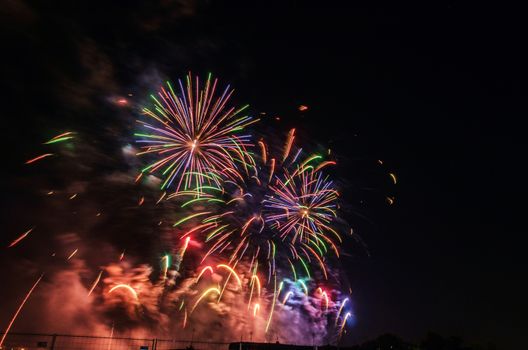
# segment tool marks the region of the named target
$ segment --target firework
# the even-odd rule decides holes
[[[34,284],[30,290],[28,292],[10,321],[1,339],[0,340],[0,348],[1,348],[6,337],[10,330],[18,315],[29,298],[43,277],[43,273]]]
[[[340,235],[329,225],[335,215],[337,192],[331,188],[331,184],[316,170],[336,162],[322,160],[322,156],[314,155],[299,163],[301,149],[294,148],[295,129],[291,129],[282,149],[276,151],[265,144],[263,140],[259,140],[260,156],[248,154],[245,163],[242,181],[226,180],[222,188],[208,186],[209,193],[202,193],[200,197],[193,191],[184,191],[168,196],[170,198],[189,196],[190,200],[184,202],[180,207],[184,208],[211,203],[215,205],[204,210],[192,213],[176,222],[173,226],[182,228],[180,238],[198,234],[197,240],[203,242],[206,248],[202,258],[202,263],[211,257],[227,259],[228,263],[218,266],[226,269],[235,266],[244,261],[252,277],[250,283],[248,309],[250,308],[256,285],[260,296],[259,268],[267,273],[266,284],[277,278],[277,269],[284,273],[291,269],[294,280],[298,280],[297,268],[301,268],[309,280],[312,276],[309,267],[312,261],[317,262],[326,278],[327,274],[324,257],[330,247],[339,255],[336,245],[328,234]],[[285,206],[298,208],[299,204],[307,207],[299,209],[287,209],[292,218],[282,216]],[[275,202],[278,190],[283,188],[281,207]],[[230,271],[227,281],[232,275],[237,279],[239,290],[242,285],[235,271]],[[304,282],[300,280],[304,293],[308,296],[308,289]],[[282,305],[291,297],[291,293],[282,299]],[[323,292],[326,301],[326,311],[328,308],[328,296]],[[226,281],[219,296],[220,301],[226,285]],[[204,268],[199,274],[198,281],[205,270]],[[296,219],[293,225],[288,221]],[[296,238],[292,231],[298,231]],[[309,213],[302,214],[301,209]],[[278,153],[279,157],[273,156]]]
[[[114,322],[112,322],[112,325],[110,335],[110,340],[108,346],[108,348],[106,349],[110,350],[111,348],[113,338],[114,328]]]
[[[129,285],[125,284],[120,284],[111,288],[108,292],[108,294],[110,294],[115,291],[119,289],[123,289],[128,291],[133,296],[135,300],[139,300],[136,290]]]
[[[300,105],[298,108],[298,110],[302,112],[303,111],[304,111],[308,110],[308,106],[304,105]]]
[[[260,304],[256,303],[254,306],[253,315],[253,317],[256,317],[257,314],[260,309]]]
[[[49,144],[53,144],[62,142],[73,139],[75,137],[72,135],[76,134],[73,132],[66,132],[56,136],[44,143],[44,144],[48,145]]]
[[[249,256],[253,261],[257,261],[260,255],[265,256],[270,261],[274,259],[277,245],[283,245],[265,226],[265,222],[262,216],[262,202],[264,198],[262,194],[268,191],[270,182],[276,172],[282,172],[285,166],[294,162],[290,155],[295,134],[295,129],[291,129],[282,153],[281,161],[277,162],[275,157],[268,158],[268,148],[262,140],[257,143],[262,151],[259,159],[247,153],[244,162],[244,172],[238,181],[229,180],[229,174],[233,173],[233,169],[226,169],[221,173],[227,179],[222,189],[213,187],[207,188],[213,193],[204,193],[198,199],[193,191],[188,194],[191,199],[183,204],[182,208],[191,204],[200,203],[221,203],[222,207],[215,211],[208,210],[194,213],[176,222],[174,226],[178,226],[193,219],[201,218],[200,222],[189,230],[183,236],[197,231],[204,237],[204,241],[209,247],[203,259],[215,254],[229,254],[229,262],[235,266],[245,256]]]
[[[277,279],[275,274],[274,276],[274,290],[272,304],[270,310],[269,316],[266,325],[265,332],[267,333],[269,329],[273,316],[274,311],[277,298],[280,293],[282,285],[282,282],[279,286],[279,288],[277,291]]]
[[[328,311],[329,305],[329,298],[327,292],[322,290],[323,289],[319,287],[317,290],[321,296],[321,299],[324,300],[325,311]]]
[[[167,278],[168,269],[169,269],[171,263],[170,262],[170,255],[167,254],[162,257],[163,265],[163,280],[166,280]]]
[[[191,314],[192,313],[201,301],[207,296],[212,293],[215,293],[220,296],[221,292],[217,287],[211,287],[203,292],[193,306],[191,310]]]
[[[341,237],[330,225],[336,216],[338,192],[332,188],[332,182],[315,170],[301,171],[294,175],[277,180],[276,184],[271,186],[272,195],[267,196],[265,206],[267,210],[265,216],[265,221],[280,232],[281,238],[288,238],[294,244],[300,243],[305,244],[315,243],[319,247],[320,245],[325,246],[325,241],[339,254],[335,246],[325,233],[330,232],[341,242]]]
[[[88,296],[90,296],[96,287],[99,282],[102,275],[103,271],[101,270],[98,275],[96,279],[92,285],[88,293]]]
[[[47,157],[53,156],[55,154],[50,153],[46,153],[26,161],[25,164],[31,164]]]
[[[349,311],[345,316],[342,322],[339,332],[339,337],[341,337],[345,326],[347,321],[352,315]]]
[[[138,121],[146,132],[136,133],[137,142],[143,145],[138,155],[155,154],[159,159],[142,169],[143,173],[160,171],[165,178],[161,186],[162,190],[173,186],[176,192],[195,188],[200,192],[203,185],[213,183],[219,186],[220,182],[216,173],[225,169],[239,169],[235,159],[243,159],[246,147],[251,145],[249,135],[240,135],[239,132],[255,121],[250,116],[239,116],[247,106],[238,109],[226,107],[233,92],[228,85],[221,94],[216,95],[217,79],[212,80],[210,74],[202,88],[198,79],[194,79],[188,74],[185,88],[180,80],[178,81],[180,89],[179,93],[175,92],[171,84],[167,82],[167,89],[162,87],[157,97],[152,95],[155,105],[153,110],[146,108],[142,112],[153,121],[151,122]]]
[[[205,266],[200,272],[196,278],[194,284],[198,283],[200,279],[205,272],[205,271],[209,271],[212,275],[214,272],[211,266]]]
[[[349,299],[347,298],[345,298],[342,302],[338,312],[336,316],[335,325],[337,325],[339,318],[345,306]]]
[[[8,248],[11,248],[18,244],[19,242],[25,238],[33,231],[34,227],[25,232],[20,236],[9,244]]]
[[[283,305],[285,305],[288,300],[294,293],[292,291],[288,291],[288,292],[284,298],[282,302]]]
[[[225,264],[220,264],[216,267],[219,268],[223,268],[229,271],[230,273],[230,274],[227,280],[228,280],[230,276],[234,276],[239,286],[242,287],[242,282],[240,278],[233,268]]]
[[[87,297],[94,312],[104,311],[97,320],[112,315],[107,321],[127,319],[139,327],[156,322],[163,331],[171,332],[174,325],[187,329],[198,327],[214,332],[206,326],[219,323],[210,316],[222,315],[222,328],[233,330],[221,336],[226,338],[239,331],[238,323],[260,333],[259,338],[277,332],[290,332],[284,321],[294,317],[297,325],[308,325],[295,333],[327,326],[341,336],[350,316],[348,298],[339,303],[338,286],[342,281],[332,268],[333,255],[339,256],[341,239],[336,228],[338,193],[329,177],[323,174],[335,161],[325,159],[327,154],[309,154],[296,146],[296,129],[291,129],[283,142],[266,143],[263,138],[251,138],[243,130],[256,120],[241,114],[246,107],[236,109],[228,106],[232,93],[229,87],[217,93],[218,82],[209,77],[203,84],[189,75],[185,84],[180,81],[178,91],[169,83],[153,97],[154,107],[143,111],[146,121],[138,121],[142,130],[135,134],[141,148],[138,152],[150,161],[131,182],[153,181],[149,174],[161,175],[161,191],[153,195],[142,192],[131,195],[134,208],[138,213],[147,210],[157,211],[158,216],[153,219],[153,229],[162,232],[160,250],[150,257],[159,263],[159,268],[144,263],[133,267],[140,255],[133,248],[125,260],[125,250],[119,250],[105,268],[91,278]],[[88,249],[84,247],[81,254],[68,243],[69,251],[59,255],[77,259],[77,263],[69,266],[69,271],[84,265],[84,258],[88,261]],[[65,142],[78,137],[72,132],[66,132],[47,140],[46,145]],[[13,247],[30,234],[31,228],[8,246]],[[23,305],[40,279],[29,292],[9,326],[8,331]],[[29,160],[28,164],[53,155],[49,153]],[[162,224],[169,221],[174,224],[170,231]],[[69,199],[74,200],[78,195],[68,190]],[[86,269],[79,273],[82,281],[86,279]],[[329,276],[336,277],[335,282],[321,280]],[[116,323],[116,331],[128,322]],[[111,339],[115,330],[112,323]]]
[[[78,251],[78,249],[76,249],[68,256],[67,260],[69,260],[74,256],[75,256]]]
[[[332,182],[308,163],[320,156],[313,156],[304,161],[291,176],[287,173],[282,177],[277,177],[275,183],[270,186],[271,194],[267,195],[264,204],[265,210],[263,214],[264,220],[271,228],[277,232],[281,241],[288,242],[292,250],[292,258],[299,260],[307,275],[311,275],[303,257],[310,262],[314,257],[327,279],[327,271],[323,257],[330,249],[339,257],[339,252],[335,242],[342,242],[341,237],[331,225],[336,217],[338,193],[332,186]],[[293,273],[296,274],[294,269],[292,264]]]

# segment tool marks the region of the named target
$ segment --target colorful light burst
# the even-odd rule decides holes
[[[257,121],[248,116],[241,115],[248,105],[241,108],[227,107],[233,92],[228,85],[221,94],[216,94],[218,82],[216,78],[212,82],[210,73],[203,87],[198,78],[194,79],[189,73],[185,85],[178,79],[179,90],[177,94],[168,81],[167,88],[162,87],[157,96],[151,95],[154,102],[154,109],[144,108],[143,112],[151,121],[138,121],[144,130],[135,134],[137,138],[136,142],[142,145],[138,155],[155,155],[157,159],[149,165],[142,169],[142,173],[152,173],[160,171],[164,179],[160,189],[174,187],[175,191],[194,189],[201,192],[202,186],[214,184],[218,187],[222,184],[217,173],[227,168],[233,169],[236,177],[238,169],[237,159],[243,159],[246,148],[252,145],[249,134],[240,134],[247,126]]]
[[[134,259],[123,251],[111,269],[101,267],[96,277],[87,288],[90,300],[98,300],[96,292],[106,290],[104,301],[111,305],[131,305],[130,317],[152,316],[157,307],[170,310],[181,317],[178,323],[184,329],[208,303],[210,308],[222,309],[219,305],[232,295],[252,319],[268,332],[282,312],[298,312],[300,304],[309,305],[309,309],[317,309],[317,317],[328,318],[337,336],[341,337],[348,320],[352,317],[349,298],[342,299],[329,280],[330,255],[339,257],[342,239],[336,227],[339,194],[330,178],[324,174],[325,167],[337,164],[318,154],[308,156],[295,146],[296,129],[291,129],[283,143],[274,142],[267,144],[262,137],[255,144],[251,135],[243,130],[258,120],[241,114],[247,107],[237,108],[228,106],[233,90],[228,86],[217,94],[218,81],[209,75],[204,84],[189,74],[184,83],[179,79],[177,93],[169,82],[153,97],[154,107],[142,109],[149,121],[138,121],[143,130],[135,134],[142,149],[136,155],[150,157],[150,164],[142,169],[134,181],[138,182],[148,174],[161,174],[161,192],[151,196],[141,194],[135,197],[134,208],[140,211],[168,200],[178,206],[172,229],[175,240],[159,255],[160,265],[159,271],[148,265],[140,279],[132,274],[142,269],[133,267],[130,276],[122,273]],[[65,132],[44,143],[49,145],[77,138],[75,132]],[[73,265],[87,253],[84,246],[78,256],[78,247],[66,257]],[[40,281],[42,275],[29,292],[6,330],[6,335],[26,301]],[[16,246],[32,232],[33,227],[10,243],[9,248]],[[25,162],[31,164],[54,154],[47,153]],[[396,177],[391,173],[391,177],[396,185]],[[309,108],[300,106],[301,112]],[[69,199],[77,198],[76,192]]]

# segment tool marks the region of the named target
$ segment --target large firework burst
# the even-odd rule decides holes
[[[142,151],[137,155],[154,154],[158,157],[153,163],[142,169],[142,173],[160,171],[164,177],[161,188],[166,189],[173,185],[176,191],[191,189],[201,192],[202,185],[215,183],[219,187],[222,183],[218,178],[218,172],[228,168],[238,173],[237,159],[244,158],[245,148],[250,145],[250,135],[238,135],[248,125],[256,121],[248,116],[239,116],[247,106],[238,109],[226,106],[233,92],[228,85],[220,95],[216,95],[217,79],[212,82],[210,73],[202,88],[198,78],[194,79],[188,74],[185,87],[179,79],[180,94],[175,92],[171,84],[167,82],[168,90],[162,87],[157,96],[151,95],[154,102],[154,109],[143,108],[143,111],[153,122],[138,121],[146,131],[134,134],[142,145]]]
[[[247,159],[243,162],[245,171],[239,181],[226,180],[224,191],[217,188],[214,193],[203,194],[200,198],[195,198],[195,193],[190,193],[192,199],[182,205],[186,206],[190,203],[199,203],[200,209],[176,223],[176,226],[188,221],[195,223],[190,228],[183,231],[182,236],[197,235],[203,240],[207,248],[202,261],[206,260],[209,256],[224,256],[234,267],[242,260],[247,261],[253,274],[263,268],[267,271],[268,281],[275,275],[277,268],[291,270],[293,279],[297,280],[297,269],[301,268],[305,276],[310,278],[309,261],[318,261],[325,278],[327,275],[324,258],[330,247],[339,255],[337,248],[329,234],[341,239],[337,233],[331,226],[336,207],[337,191],[331,188],[331,183],[322,177],[320,169],[331,162],[321,162],[315,165],[322,157],[314,155],[299,163],[301,149],[295,149],[292,153],[295,130],[291,129],[284,147],[280,152],[270,150],[263,140],[259,141],[261,151],[260,155],[247,154]],[[202,211],[203,203],[214,201],[221,203],[217,209],[213,210],[209,207]]]
[[[140,154],[156,157],[139,175],[158,172],[163,175],[162,194],[156,204],[141,192],[133,194],[134,211],[161,214],[155,230],[164,250],[158,252],[159,266],[141,263],[145,252],[125,252],[122,248],[130,242],[120,242],[119,250],[108,248],[111,254],[103,254],[100,263],[98,246],[88,260],[89,247],[71,247],[71,237],[64,237],[64,260],[72,270],[46,273],[47,284],[62,294],[64,282],[78,284],[74,295],[87,303],[81,305],[80,311],[92,310],[95,316],[92,323],[112,321],[111,333],[117,332],[144,331],[172,334],[176,324],[194,337],[195,325],[204,337],[210,337],[217,325],[217,339],[231,340],[240,334],[255,334],[255,339],[270,340],[276,334],[287,334],[287,338],[305,342],[308,330],[324,335],[327,328],[342,333],[351,315],[349,298],[343,299],[339,288],[343,279],[332,273],[332,254],[339,256],[341,239],[336,229],[338,191],[321,170],[334,161],[325,161],[321,155],[308,156],[294,145],[295,129],[290,131],[283,147],[276,141],[266,144],[263,139],[252,145],[250,136],[239,133],[255,120],[239,114],[244,110],[226,107],[233,91],[228,87],[220,94],[216,94],[217,81],[208,78],[203,86],[188,75],[185,86],[180,80],[177,94],[170,83],[153,97],[155,108],[142,110],[151,122],[139,121],[144,131],[136,134],[142,147]],[[42,275],[20,303],[0,341],[1,346],[18,315],[41,281]],[[18,249],[34,237],[35,226],[15,238],[8,247]],[[74,132],[64,132],[44,143],[59,144],[73,138]],[[85,287],[85,262],[98,262],[89,282]],[[178,214],[172,229],[164,229],[162,223]],[[46,153],[25,163],[29,165],[53,154]],[[112,210],[120,210],[122,205],[104,212],[110,221]],[[128,228],[139,223],[126,216]],[[165,199],[173,204],[156,206]],[[131,201],[125,196],[122,203],[128,206]],[[67,200],[79,199],[76,192]],[[116,197],[130,191],[116,191]],[[150,215],[140,222],[150,222]],[[48,196],[55,196],[53,191],[47,191]]]

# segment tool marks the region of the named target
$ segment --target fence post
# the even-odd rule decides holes
[[[52,338],[50,348],[50,350],[54,350],[57,336],[57,334],[52,334]]]

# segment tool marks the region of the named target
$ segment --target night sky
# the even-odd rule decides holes
[[[520,9],[464,4],[454,1],[344,7],[331,4],[309,6],[300,1],[231,5],[210,1],[94,2],[35,2],[3,0],[0,12],[2,33],[3,145],[2,199],[3,245],[15,238],[28,218],[18,179],[25,170],[21,163],[42,151],[35,149],[53,130],[74,129],[97,134],[109,128],[125,131],[135,118],[133,110],[116,112],[111,99],[132,93],[139,103],[163,80],[180,78],[189,71],[202,76],[210,72],[235,86],[238,101],[250,104],[253,112],[281,117],[274,125],[283,134],[291,127],[298,127],[299,141],[331,148],[340,164],[336,170],[348,205],[346,218],[365,245],[344,259],[352,289],[357,322],[347,336],[354,343],[389,331],[415,341],[431,330],[446,335],[459,335],[471,342],[493,342],[505,350],[521,343],[527,322],[525,247],[521,242],[526,232],[523,218],[526,199],[526,134],[520,122],[525,115],[516,103],[521,98],[524,37]],[[119,140],[106,145],[109,158],[122,145]],[[6,286],[19,277],[2,273]],[[398,184],[392,185],[388,172],[397,174]],[[389,207],[384,197],[395,196],[395,203]],[[296,110],[300,104],[310,107],[304,114]]]

